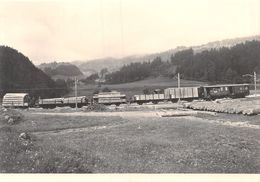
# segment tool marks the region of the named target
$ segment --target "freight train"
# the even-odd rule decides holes
[[[118,106],[121,104],[132,103],[136,103],[140,105],[146,103],[151,102],[155,104],[162,101],[169,101],[176,102],[179,100],[183,100],[190,101],[198,99],[211,100],[228,97],[231,98],[241,98],[249,95],[249,84],[227,84],[225,85],[214,85],[195,87],[169,88],[167,88],[158,93],[158,92],[151,94],[145,94],[135,95],[129,100],[126,99],[126,95],[116,91],[106,92],[101,92],[92,96],[94,97],[88,98],[85,96],[62,98],[39,99],[35,104],[30,104],[30,99],[28,98],[28,94],[9,93],[4,96],[2,105],[5,107],[25,107],[36,106],[44,108],[52,108],[66,106],[75,107],[77,102],[77,107],[86,106],[92,104],[99,104],[110,105],[114,104]]]

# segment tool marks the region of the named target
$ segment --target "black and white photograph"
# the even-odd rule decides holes
[[[260,169],[260,0],[0,0],[0,174],[115,174],[119,175],[144,174],[192,174],[249,174],[258,176],[254,180],[259,179]]]

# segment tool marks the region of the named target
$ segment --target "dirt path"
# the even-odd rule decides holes
[[[84,112],[64,113],[42,113],[36,112],[38,113],[31,113],[34,114],[44,115],[63,116],[97,116],[104,117],[115,116],[119,116],[126,119],[136,119],[144,117],[148,117],[152,118],[157,117],[159,121],[161,117],[161,113],[166,112],[163,110],[159,110],[157,111],[136,111],[116,112]],[[217,116],[212,116],[212,119],[208,119],[196,117],[197,116],[193,114],[190,116],[186,116],[170,117],[173,118],[183,118],[187,119],[192,122],[193,121],[195,121],[209,123],[227,126],[244,128],[259,129],[260,129],[260,125],[258,125],[250,124],[249,121],[242,121],[244,122],[238,121],[232,121],[228,119],[221,118],[215,117]],[[85,128],[83,128],[81,129],[85,131],[87,129],[89,130],[90,128],[83,129]],[[75,129],[71,129],[71,131],[75,131]],[[171,112],[176,112],[176,109]],[[167,111],[168,113],[172,111]],[[91,128],[95,129],[95,127]],[[76,130],[79,131],[79,129]],[[67,131],[70,132],[70,130]],[[103,127],[102,125],[101,128]]]
[[[51,113],[43,112],[31,113],[34,114],[45,115],[62,116],[101,116],[105,117],[112,116],[119,116],[123,118],[134,117],[160,117],[157,114],[157,112],[151,111],[125,111],[123,112],[83,112],[65,113]]]
[[[108,129],[113,128],[119,126],[117,125],[114,125],[110,126],[102,126],[86,127],[76,128],[64,129],[44,131],[34,132],[31,133],[34,134],[38,136],[51,135],[58,135],[70,133],[75,132],[92,132],[97,130]]]

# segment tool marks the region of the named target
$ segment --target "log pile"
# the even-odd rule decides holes
[[[222,113],[237,114],[241,114],[250,116],[253,115],[260,114],[260,100],[252,100],[246,101],[248,100],[233,99],[235,100],[229,99],[221,99],[223,100],[209,101],[195,101],[191,103],[186,103],[184,106],[187,108],[196,110],[209,111]]]

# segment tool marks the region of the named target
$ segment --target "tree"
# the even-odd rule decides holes
[[[103,68],[102,70],[101,68],[100,74],[101,78],[105,78],[103,77],[108,73],[108,69],[107,68]]]

